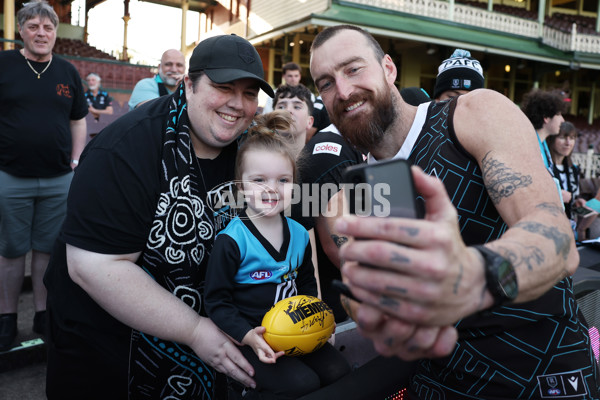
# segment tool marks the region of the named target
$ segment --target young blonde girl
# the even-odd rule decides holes
[[[248,206],[216,237],[207,271],[205,295],[205,305],[208,314],[218,327],[242,345],[241,351],[255,369],[256,392],[264,399],[296,399],[333,382],[350,371],[349,365],[338,351],[328,343],[316,352],[298,357],[283,356],[285,352],[274,352],[262,337],[266,329],[260,325],[264,314],[278,301],[299,294],[317,296],[317,290],[308,232],[298,223],[284,216],[283,212],[291,200],[292,185],[296,179],[295,157],[288,143],[276,131],[288,131],[292,120],[288,111],[278,111],[257,116],[238,152],[236,164],[237,187],[244,195]]]

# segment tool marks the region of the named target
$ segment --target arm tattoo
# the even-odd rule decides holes
[[[340,236],[333,234],[332,233],[331,237],[334,242],[338,248],[339,248],[348,241],[348,238],[344,236]]]
[[[534,270],[534,268],[542,264],[545,259],[543,252],[537,246],[527,246],[510,241],[523,249],[519,251],[519,254],[512,250],[502,246],[498,247],[498,250],[512,263],[515,268],[519,268],[521,266],[525,266],[530,271]]]
[[[523,229],[527,231],[541,235],[553,241],[555,246],[556,254],[561,254],[564,259],[566,260],[570,251],[570,235],[560,232],[554,227],[547,226],[537,222],[530,221],[527,221],[516,224],[514,227]]]
[[[547,212],[554,216],[557,216],[564,215],[564,213],[563,209],[557,206],[556,204],[548,202],[544,202],[544,203],[539,204],[535,207],[537,208]]]
[[[513,171],[503,163],[497,160],[491,158],[489,151],[482,160],[482,168],[483,179],[488,193],[494,204],[498,204],[503,197],[509,197],[514,193],[516,189],[531,185],[532,179],[530,175],[523,175]]]

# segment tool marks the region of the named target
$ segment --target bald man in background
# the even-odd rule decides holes
[[[173,93],[185,72],[185,57],[181,51],[174,49],[169,49],[164,52],[161,58],[161,61],[158,67],[158,74],[151,78],[145,78],[139,81],[135,86],[132,92],[129,102],[129,109],[132,110],[141,104],[145,102],[167,94]]]

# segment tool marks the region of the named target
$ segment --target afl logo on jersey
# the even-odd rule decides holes
[[[256,280],[262,280],[269,279],[272,275],[272,273],[268,271],[255,271],[250,275],[251,279]]]

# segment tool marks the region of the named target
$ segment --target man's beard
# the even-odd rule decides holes
[[[383,141],[386,131],[396,118],[396,111],[392,94],[389,89],[379,95],[374,95],[371,93],[358,93],[353,95],[349,100],[335,104],[333,111],[330,116],[333,123],[338,129],[344,138],[361,150],[373,151]],[[364,100],[372,105],[373,112],[367,113],[361,113],[348,117],[344,108],[362,100]]]
[[[175,78],[173,78],[166,74],[161,74],[160,73],[161,79],[165,85],[171,86],[175,86],[177,83],[177,79]]]

